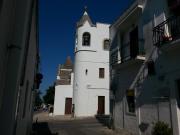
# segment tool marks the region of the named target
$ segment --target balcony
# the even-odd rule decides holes
[[[111,26],[111,27],[115,27],[116,28],[121,29],[121,31],[126,31],[128,28],[136,23],[141,15],[142,14],[143,4],[142,0],[136,0],[132,1],[134,3],[131,3],[131,4],[123,13]]]
[[[180,16],[174,16],[170,18],[158,25],[159,26],[154,27],[153,32],[153,44],[158,47],[160,47],[174,43],[177,41],[179,41],[180,37]]]
[[[123,63],[129,60],[136,59],[140,59],[145,60],[145,51],[143,46],[144,44],[143,45],[143,40],[141,39],[139,39],[136,45],[134,41],[132,43],[130,42],[125,44],[121,46],[121,52],[120,50],[121,54],[121,63]]]
[[[114,51],[111,55],[111,64],[113,67],[114,68],[120,68],[129,65],[137,63],[142,63],[145,59],[145,53],[143,45],[143,40],[140,40],[139,38],[138,43],[136,47],[135,44],[130,45],[132,44],[129,42],[125,44],[123,44],[119,50],[120,51]],[[118,52],[120,55],[120,59],[118,59]]]

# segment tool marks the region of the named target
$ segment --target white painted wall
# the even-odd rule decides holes
[[[54,110],[54,115],[64,115],[65,113],[65,102],[66,98],[72,98],[72,93],[73,93],[72,89],[72,85],[57,85],[59,86],[55,86],[55,95]]]
[[[124,128],[138,135],[150,135],[153,127],[153,123],[157,122],[158,120],[163,121],[169,124],[169,126],[172,126],[174,135],[180,135],[179,129],[180,121],[180,113],[177,101],[179,101],[176,80],[180,78],[180,69],[179,56],[180,58],[179,50],[180,52],[179,41],[175,44],[177,45],[167,44],[161,48],[156,48],[151,58],[155,61],[155,68],[156,74],[151,76],[149,75],[143,79],[142,83],[139,87],[135,87],[137,93],[136,100],[136,111],[135,115],[128,114],[126,109],[127,107],[127,101],[125,95],[125,90],[129,88],[136,75],[139,71],[141,65],[132,67],[132,65],[123,69],[115,69],[114,68],[115,72],[119,72],[119,76],[116,77],[118,81],[116,88],[115,95],[114,120],[115,128]],[[148,58],[152,51],[155,46],[153,44],[153,28],[157,25],[165,20],[169,15],[167,7],[167,1],[161,0],[158,1],[154,0],[144,0],[143,7],[143,11],[138,23],[140,27],[139,32],[143,35],[144,43],[146,54],[146,59]],[[120,33],[121,29],[116,28],[112,27],[111,33],[112,42],[118,42],[115,37],[118,32]],[[143,123],[148,125],[145,131],[140,131],[139,126]],[[163,100],[159,98],[168,95],[170,99]]]
[[[109,51],[105,51],[103,48],[103,43],[104,39],[109,39],[109,26],[108,24],[104,24],[98,23],[93,27],[89,25],[88,21],[86,21],[83,26],[77,28],[77,39],[75,53],[74,77],[73,96],[73,102],[75,105],[75,116],[93,116],[97,114],[98,104],[98,96],[105,96],[105,114],[109,114]],[[89,32],[91,35],[91,42],[90,46],[82,46],[82,36],[84,32]],[[100,77],[99,79],[99,68],[105,68],[105,78],[101,79]],[[88,71],[87,75],[85,74],[86,68]]]
[[[55,91],[54,106],[54,115],[64,115],[65,113],[65,102],[66,98],[72,98],[73,90],[73,73],[71,73],[71,78],[72,82],[71,80],[71,85],[59,85],[55,86]]]

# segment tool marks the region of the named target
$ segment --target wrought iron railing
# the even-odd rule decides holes
[[[180,38],[180,16],[173,16],[155,27],[154,26],[153,33],[153,43],[154,45],[159,47],[166,43],[168,43],[172,41],[176,40]]]
[[[171,11],[178,11],[178,10],[180,6],[180,0],[168,0],[168,5]]]
[[[110,59],[110,63],[111,65],[115,65],[119,63],[118,62],[122,63],[131,59],[132,59],[130,49],[130,42],[126,42],[128,43],[122,45],[119,49],[120,50],[117,50],[112,53],[111,52]],[[137,56],[140,55],[140,56],[144,56],[145,54],[144,45],[144,41],[143,39],[139,39],[138,42],[138,47]],[[120,56],[121,58],[119,61],[118,56],[118,55],[122,55]]]
[[[130,49],[130,42],[127,43],[122,45],[120,49],[121,57],[121,62],[124,62],[130,59],[131,58]]]
[[[170,6],[174,6],[174,5],[179,3],[180,1],[180,0],[168,0],[168,5]]]

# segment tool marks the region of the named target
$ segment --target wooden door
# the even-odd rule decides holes
[[[131,31],[130,34],[130,54],[131,58],[136,58],[136,56],[137,56],[139,52],[138,37],[138,27],[137,27]]]
[[[105,96],[98,96],[98,114],[104,114],[105,112]]]
[[[66,98],[65,105],[65,114],[71,114],[72,100],[72,98]]]

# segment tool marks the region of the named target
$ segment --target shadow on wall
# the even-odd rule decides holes
[[[157,59],[154,62],[155,73],[151,75],[150,74],[146,77],[143,80],[138,86],[134,87],[135,90],[136,88],[136,109],[141,107],[140,112],[140,114],[141,120],[138,126],[143,134],[150,134],[151,131],[154,125],[157,121],[162,121],[166,123],[171,127],[173,123],[172,122],[172,111],[176,110],[172,107],[174,103],[169,101],[178,101],[180,102],[178,98],[177,97],[178,95],[176,91],[172,86],[172,82],[175,81],[175,76],[179,77],[180,71],[179,72],[180,66],[177,62],[177,59],[179,56],[178,48],[177,50],[170,52],[159,55]],[[128,107],[126,95],[126,91],[131,85],[134,80],[132,79],[136,77],[136,76],[139,71],[137,71],[141,68],[139,66],[136,70],[132,69],[134,70],[136,74],[132,74],[130,75],[131,72],[127,72],[127,68],[119,73],[121,73],[120,75],[124,77],[125,76],[130,76],[130,79],[125,79],[121,77],[116,90],[115,91],[115,101],[118,107],[118,112],[122,113],[121,119],[124,120],[124,124],[131,126],[128,120],[133,116],[129,115],[126,106]],[[124,103],[124,107],[121,107],[122,103]]]
[[[51,130],[50,130],[47,122],[42,122],[38,123],[33,123],[33,131],[32,135],[58,135],[58,133],[51,133]]]
[[[177,73],[177,74],[180,73],[179,71],[176,71],[176,70],[180,68],[180,65],[176,64],[178,62],[174,61],[177,59],[175,58],[179,56],[174,50],[172,54],[169,53],[169,60],[166,54],[162,56],[160,55],[157,60],[156,58],[154,65],[155,65],[155,71],[154,75],[148,75],[140,84],[140,86],[135,86],[134,89],[136,88],[137,95],[136,98],[136,108],[141,107],[142,107],[145,105],[157,105],[158,103],[167,102],[171,99],[177,100],[176,94],[172,94],[171,85],[170,83],[172,78],[170,79],[169,80],[168,74],[169,74],[175,70]],[[115,95],[115,100],[116,104],[124,102],[123,101],[124,97],[126,97],[126,90],[129,89],[129,88],[133,82],[141,67],[137,67],[137,69],[132,69],[136,72],[133,74],[131,72],[127,72],[127,69],[125,70],[126,72],[122,71],[120,75],[123,76],[127,76],[130,78],[126,79],[122,78],[121,80],[121,84],[120,82],[117,82],[115,89],[114,87]],[[166,64],[167,58],[171,66],[167,66]],[[170,68],[172,67],[177,67],[175,68]],[[170,55],[174,55],[175,56],[170,56]],[[174,90],[173,93],[176,93]]]

